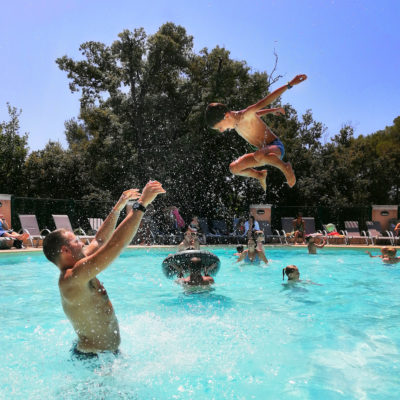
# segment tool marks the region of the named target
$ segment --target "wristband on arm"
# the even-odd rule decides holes
[[[290,83],[289,81],[287,84],[287,89],[290,89],[294,86],[290,85]]]

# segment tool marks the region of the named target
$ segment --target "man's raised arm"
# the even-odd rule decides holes
[[[307,79],[307,75],[301,74],[303,75],[298,75],[290,81],[285,85],[277,89],[258,102],[248,107],[244,110],[244,112],[255,111],[257,111],[265,107],[273,102],[286,91],[286,90],[291,88],[291,87],[300,83]]]
[[[86,248],[85,251],[86,256],[91,255],[107,242],[111,237],[114,231],[121,211],[126,205],[129,200],[136,200],[140,197],[140,193],[138,189],[129,189],[131,190],[124,191],[118,201],[115,205],[110,213],[100,227],[97,232],[94,239]]]
[[[78,261],[73,268],[72,273],[73,277],[86,282],[92,279],[99,273],[110,265],[114,260],[131,241],[135,235],[145,211],[140,210],[131,210],[126,217],[117,228],[105,245],[101,247],[93,254]],[[165,191],[160,183],[156,181],[149,181],[145,186],[138,202],[145,208],[160,194],[165,193]]]

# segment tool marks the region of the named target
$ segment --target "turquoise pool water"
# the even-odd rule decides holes
[[[321,249],[318,255],[307,255],[305,248],[266,248],[269,266],[234,264],[234,248],[210,249],[220,257],[222,265],[213,291],[188,295],[181,287],[162,275],[161,262],[170,251],[166,249],[129,249],[107,270],[99,276],[107,290],[119,320],[122,340],[120,357],[103,355],[96,363],[72,361],[69,352],[75,335],[61,308],[57,285],[58,271],[39,253],[0,255],[0,399],[11,399],[392,399],[398,399],[400,384],[400,266],[383,265],[379,259],[371,259],[361,249]],[[293,263],[299,267],[302,279],[315,281],[323,286],[307,284],[286,285],[282,281],[282,267]]]

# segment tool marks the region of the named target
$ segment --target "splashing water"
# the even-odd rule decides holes
[[[212,249],[221,259],[221,270],[217,276],[214,290],[191,294],[161,274],[161,262],[172,249],[129,249],[99,277],[104,284],[113,303],[120,324],[122,341],[120,356],[102,354],[97,361],[72,361],[69,351],[76,337],[62,310],[57,285],[57,269],[46,261],[41,254],[0,255],[0,325],[2,329],[0,376],[0,398],[21,399],[249,399],[275,398],[296,399],[396,399],[399,386],[400,299],[398,295],[399,267],[385,265],[356,249],[323,249],[316,255],[308,255],[305,248],[265,248],[270,263],[266,266],[235,263],[234,248]],[[320,286],[303,283],[292,285],[282,282],[281,269],[288,264],[295,264],[299,267],[302,279],[317,282]]]

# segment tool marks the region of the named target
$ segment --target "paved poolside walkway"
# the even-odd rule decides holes
[[[379,249],[389,245],[344,245],[346,244],[338,245],[334,244],[325,245],[326,248],[334,248],[355,249],[357,248],[369,250],[372,249]],[[42,252],[42,247],[26,247],[22,249],[6,249],[0,250],[0,254],[13,253],[38,252]],[[126,248],[146,249],[155,248],[153,249],[173,248],[177,248],[177,245],[154,245],[148,246],[144,245],[131,245]],[[294,245],[272,244],[266,244],[263,249],[282,247],[298,248],[302,248],[306,249],[308,247],[305,245]],[[225,244],[221,245],[202,245],[203,248],[219,248],[228,247],[235,248],[239,245],[235,244]],[[400,245],[390,246],[395,248],[399,251]]]

